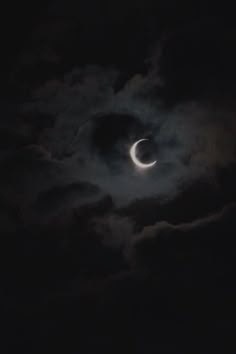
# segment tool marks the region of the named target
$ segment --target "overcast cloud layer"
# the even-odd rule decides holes
[[[203,6],[185,1],[177,14],[175,1],[151,1],[143,6],[141,1],[109,2],[52,0],[46,13],[30,18],[39,22],[20,50],[10,71],[10,99],[0,103],[0,208],[1,258],[3,262],[2,301],[4,305],[4,327],[9,328],[8,346],[16,346],[12,352],[37,353],[155,353],[225,353],[225,347],[217,345],[222,333],[236,333],[230,321],[235,322],[234,308],[236,289],[234,284],[236,264],[236,189],[235,50],[235,19],[232,11],[232,23],[216,18],[202,14]],[[150,139],[139,146],[138,157],[144,161],[158,160],[155,168],[144,171],[138,170],[129,157],[129,149],[135,141],[143,138]],[[210,351],[205,346],[205,337],[209,337]],[[202,342],[197,329],[204,332]]]

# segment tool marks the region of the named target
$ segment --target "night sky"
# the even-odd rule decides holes
[[[66,0],[33,1],[22,0],[18,5],[10,1],[1,10],[1,22],[0,151],[1,317],[3,327],[0,353],[45,354],[49,353],[78,354],[155,354],[174,353],[183,354],[236,353],[235,335],[236,325],[236,98],[236,27],[234,11],[223,1],[219,6],[210,1],[138,0],[117,1],[99,0]],[[138,146],[137,156],[142,162],[158,161],[151,169],[139,170],[129,156],[129,148],[139,139],[149,139]]]

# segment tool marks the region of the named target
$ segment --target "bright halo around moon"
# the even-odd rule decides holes
[[[156,160],[150,163],[143,163],[137,158],[136,153],[136,149],[138,145],[140,142],[148,140],[149,139],[140,139],[132,145],[129,152],[130,152],[130,156],[135,165],[142,169],[145,169],[153,167],[156,163],[157,162]]]

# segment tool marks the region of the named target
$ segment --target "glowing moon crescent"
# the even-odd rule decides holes
[[[143,169],[149,168],[154,166],[155,165],[157,161],[154,161],[150,163],[145,164],[138,160],[136,156],[136,150],[137,146],[140,142],[148,140],[149,139],[140,139],[131,146],[130,151],[130,155],[133,162],[139,167]]]

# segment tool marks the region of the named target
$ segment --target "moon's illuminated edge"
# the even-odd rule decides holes
[[[156,163],[157,162],[156,160],[150,163],[145,164],[138,160],[138,158],[136,156],[136,149],[138,145],[140,142],[148,140],[149,139],[140,139],[132,145],[129,152],[130,152],[130,156],[132,160],[136,166],[142,169],[145,169],[153,167]]]

